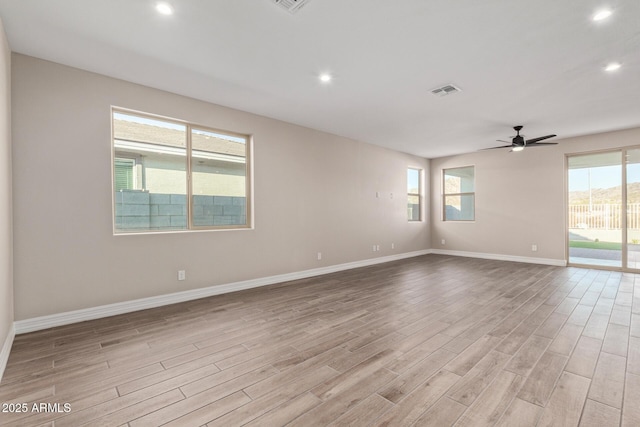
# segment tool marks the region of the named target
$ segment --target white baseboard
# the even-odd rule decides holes
[[[432,249],[430,253],[436,254],[456,256],[505,261],[509,261],[516,262],[536,264],[566,267],[567,265],[567,260],[541,258],[516,256],[499,254],[483,253],[460,251],[437,249]]]
[[[14,322],[16,335],[79,322],[127,313],[222,294],[289,281],[296,280],[362,267],[429,254],[431,249],[406,253],[364,260],[290,273],[203,288],[123,302],[22,320]]]
[[[15,327],[12,325],[8,333],[3,346],[0,352],[0,382],[1,382],[9,357],[15,335]]]

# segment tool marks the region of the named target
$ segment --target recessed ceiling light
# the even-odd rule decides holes
[[[605,71],[610,72],[612,72],[618,70],[622,66],[620,63],[616,62],[611,62],[613,63],[609,63],[605,68]]]
[[[156,11],[159,13],[163,15],[171,15],[175,12],[174,11],[173,7],[169,4],[164,2],[160,2],[156,4]]]
[[[594,14],[592,18],[593,21],[600,21],[605,19],[611,16],[613,12],[609,9],[602,9]]]
[[[327,73],[324,73],[320,75],[319,78],[321,82],[326,83],[330,82],[332,80],[332,76],[331,75]]]

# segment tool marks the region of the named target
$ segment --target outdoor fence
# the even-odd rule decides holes
[[[618,204],[592,204],[591,206],[587,204],[582,204],[578,205],[569,205],[568,215],[569,217],[569,228],[586,229],[590,229],[613,230],[622,228],[622,220],[624,213],[622,207]],[[629,204],[627,208],[627,229],[640,229],[640,203]]]

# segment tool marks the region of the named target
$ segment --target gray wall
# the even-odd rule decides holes
[[[12,203],[11,128],[10,124],[11,116],[11,93],[10,89],[11,63],[11,55],[2,23],[0,22],[0,150],[0,347],[1,349],[12,327],[14,318],[13,299],[13,255],[12,232]]]
[[[14,217],[15,319],[19,320],[146,297],[426,249],[430,241],[428,215],[425,222],[407,222],[407,167],[423,168],[428,188],[429,160],[157,90],[14,53],[13,59]],[[112,105],[195,122],[209,127],[253,135],[254,229],[246,230],[117,235],[112,234],[112,211],[110,109]],[[187,281],[177,281],[177,270],[186,269]],[[372,245],[380,245],[380,252],[372,252]],[[322,260],[317,260],[317,252],[323,252]]]

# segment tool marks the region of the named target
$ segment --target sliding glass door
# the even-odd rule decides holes
[[[628,149],[625,154],[626,162],[625,178],[626,184],[626,229],[627,233],[626,244],[626,260],[628,269],[640,269],[640,149]]]
[[[572,156],[568,158],[568,211],[569,227],[568,242],[569,262],[573,264],[582,264],[599,266],[622,267],[622,168],[622,151]]]
[[[636,148],[569,156],[567,160],[568,176],[568,258],[570,264],[618,268],[625,270],[640,269],[640,150]]]

